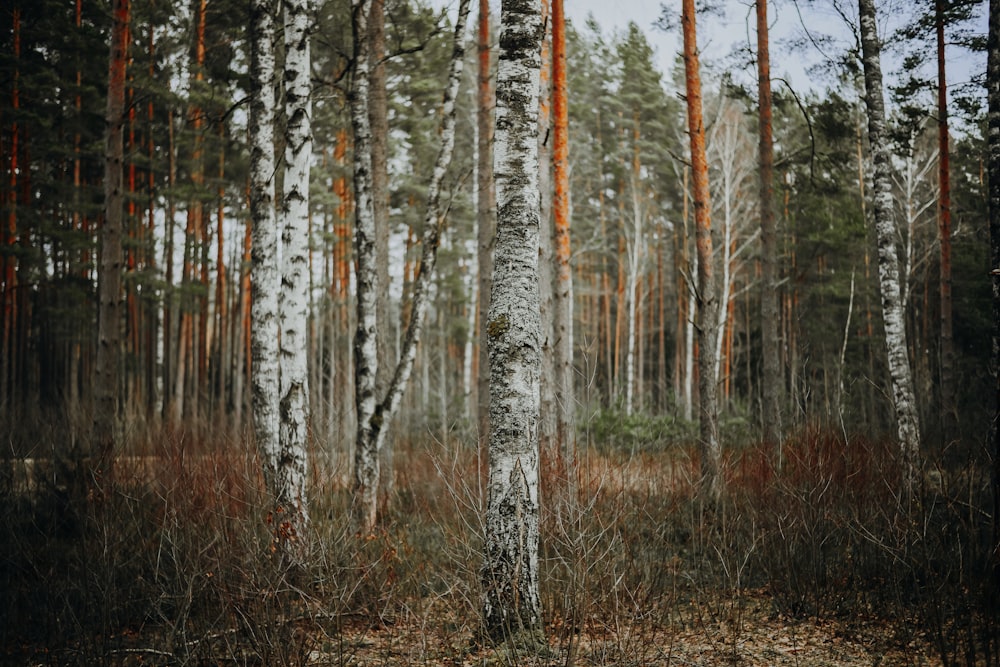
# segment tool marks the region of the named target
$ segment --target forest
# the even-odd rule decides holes
[[[656,23],[615,29],[567,18],[563,0],[4,0],[0,18],[0,665],[999,665],[1000,657],[1000,0],[738,0],[662,2]],[[725,55],[705,57],[723,16],[743,26]],[[670,71],[661,71],[654,36],[677,35]],[[809,61],[808,82],[781,76],[788,58]],[[778,19],[795,22],[794,38],[768,39]]]

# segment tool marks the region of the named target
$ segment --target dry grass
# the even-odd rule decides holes
[[[517,646],[478,647],[483,463],[476,448],[459,442],[409,442],[398,454],[392,497],[377,534],[363,537],[348,533],[347,462],[327,453],[313,458],[313,531],[308,565],[290,570],[273,557],[264,520],[260,475],[250,446],[232,433],[196,440],[185,434],[164,434],[142,441],[140,457],[121,457],[109,490],[99,502],[85,496],[86,481],[67,462],[32,463],[36,472],[6,475],[0,519],[0,659],[9,664],[508,665],[849,665],[998,664],[985,532],[988,517],[970,509],[987,501],[975,469],[940,472],[913,515],[899,512],[892,449],[883,444],[809,432],[786,444],[784,465],[777,471],[767,453],[752,448],[732,454],[727,466],[728,496],[719,506],[706,504],[697,492],[697,459],[679,446],[632,456],[583,450],[572,484],[549,465],[543,484],[542,591],[550,653],[526,656]]]

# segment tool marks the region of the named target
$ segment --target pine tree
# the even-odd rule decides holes
[[[721,444],[719,440],[714,353],[717,303],[712,254],[713,247],[707,161],[705,147],[705,130],[702,113],[701,89],[694,5],[694,0],[684,0],[682,14],[685,72],[692,173],[698,267],[697,298],[697,319],[699,354],[699,393],[700,447],[703,484],[711,496],[717,498],[722,492],[721,455]]]
[[[1000,579],[1000,373],[997,369],[1000,362],[1000,0],[990,0],[987,57],[988,137],[988,179],[990,254],[992,283],[992,314],[993,318],[991,360],[991,366],[994,370],[994,381],[993,421],[990,428],[991,440],[990,447],[993,458],[992,482],[993,490],[993,509],[992,562],[995,581]]]
[[[124,156],[123,133],[127,52],[127,39],[130,17],[128,0],[114,0],[110,51],[106,119],[106,163],[104,184],[105,198],[105,214],[101,232],[99,322],[97,360],[95,372],[96,398],[95,402],[94,439],[98,461],[95,467],[99,476],[111,472],[119,425],[121,322],[121,296],[123,201],[123,164]]]
[[[773,444],[780,443],[782,429],[781,410],[784,382],[780,372],[779,346],[778,285],[776,228],[773,206],[773,151],[772,110],[767,5],[767,0],[756,0],[758,89],[759,159],[760,197],[761,259],[762,277],[761,286],[762,386],[761,423],[764,441]]]
[[[557,439],[560,452],[568,463],[573,463],[576,454],[575,431],[574,350],[573,311],[573,282],[570,261],[571,253],[570,238],[569,145],[568,135],[569,127],[565,22],[563,0],[552,0],[552,39],[553,155],[554,204],[553,202],[555,267],[553,332],[555,339],[553,345],[555,356],[555,384],[558,410],[557,415]]]

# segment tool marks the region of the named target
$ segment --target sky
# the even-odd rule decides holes
[[[827,82],[816,67],[853,44],[852,32],[842,16],[833,9],[831,0],[769,0],[772,77],[785,79],[798,91],[822,91]],[[630,21],[636,22],[656,52],[657,63],[662,74],[668,74],[681,48],[679,18],[674,29],[667,31],[654,27],[665,5],[679,17],[680,0],[564,0],[566,15],[578,28],[583,28],[589,14],[594,16],[606,36],[625,31]],[[753,0],[714,0],[720,11],[698,17],[698,38],[703,68],[730,72],[750,84],[756,80],[747,57],[741,69],[732,55],[734,49],[747,48],[748,41],[756,51],[755,11]],[[950,48],[947,52],[950,84],[969,80],[973,72],[985,72],[985,55],[971,56]],[[881,36],[890,35],[911,12],[916,0],[878,0]],[[883,66],[888,83],[901,62],[902,53],[893,51],[891,39],[883,55]],[[847,18],[853,20],[856,14],[856,1],[840,0]],[[986,13],[983,9],[975,28],[986,34]],[[809,43],[811,39],[821,43],[823,35],[831,37],[833,42],[819,49]],[[434,5],[456,7],[458,0],[431,0]],[[489,0],[495,16],[499,16],[500,0]],[[933,63],[928,63],[925,75],[933,75]],[[475,21],[475,3],[470,21]]]

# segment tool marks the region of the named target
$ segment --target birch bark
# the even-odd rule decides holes
[[[284,188],[281,211],[281,284],[279,309],[280,335],[280,464],[277,471],[281,517],[277,524],[283,538],[303,540],[308,527],[307,489],[308,391],[308,367],[309,207],[310,160],[312,152],[311,119],[311,65],[309,35],[309,0],[283,0],[285,59],[284,71],[286,116]]]
[[[899,263],[895,241],[897,231],[893,213],[890,155],[886,143],[886,126],[880,58],[880,45],[877,33],[874,0],[859,0],[859,16],[868,119],[869,140],[874,168],[873,185],[873,212],[878,254],[878,268],[892,395],[907,486],[911,488],[916,481],[919,459],[920,433],[912,380],[912,373],[907,353],[907,340],[899,279]]]
[[[279,286],[276,219],[274,208],[274,113],[275,107],[274,84],[275,64],[273,44],[273,15],[275,7],[272,0],[254,0],[251,4],[251,85],[249,127],[250,154],[251,262],[251,372],[253,429],[273,512],[280,504],[282,495],[280,487],[279,406],[278,302]]]
[[[370,63],[369,58],[368,22],[372,0],[352,0],[352,31],[354,47],[354,69],[350,94],[350,102],[354,141],[354,169],[356,222],[354,239],[357,300],[357,322],[354,341],[357,432],[355,452],[353,518],[359,531],[368,531],[375,521],[380,466],[376,442],[380,424],[375,423],[377,356],[376,346],[377,304],[379,288],[375,251],[376,233],[372,195],[372,136],[368,104]]]
[[[461,0],[454,32],[453,48],[443,105],[440,132],[442,141],[428,188],[420,268],[414,281],[410,320],[401,346],[400,357],[384,396],[378,400],[375,384],[378,361],[374,336],[377,324],[375,312],[379,282],[375,272],[374,218],[372,205],[370,171],[370,129],[367,105],[360,87],[367,88],[367,75],[357,68],[352,92],[352,118],[355,134],[355,188],[357,200],[356,244],[358,296],[358,329],[355,343],[358,431],[355,454],[355,466],[353,520],[358,531],[365,535],[375,526],[377,511],[377,494],[380,471],[379,454],[385,442],[387,424],[398,409],[412,370],[420,338],[444,220],[441,210],[441,185],[451,160],[455,139],[456,102],[465,56],[464,32],[471,0]],[[367,70],[368,61],[365,35],[367,12],[363,7],[355,15],[355,67]],[[371,0],[358,0],[361,6]]]
[[[482,577],[484,589],[484,629],[488,637],[497,642],[518,636],[531,642],[542,642],[538,570],[539,513],[538,436],[539,408],[540,330],[538,279],[539,215],[537,120],[539,95],[540,50],[543,31],[540,0],[502,0],[500,50],[497,80],[496,134],[494,166],[498,209],[494,277],[487,329],[490,357],[491,420],[488,498],[485,521],[485,550]]]

